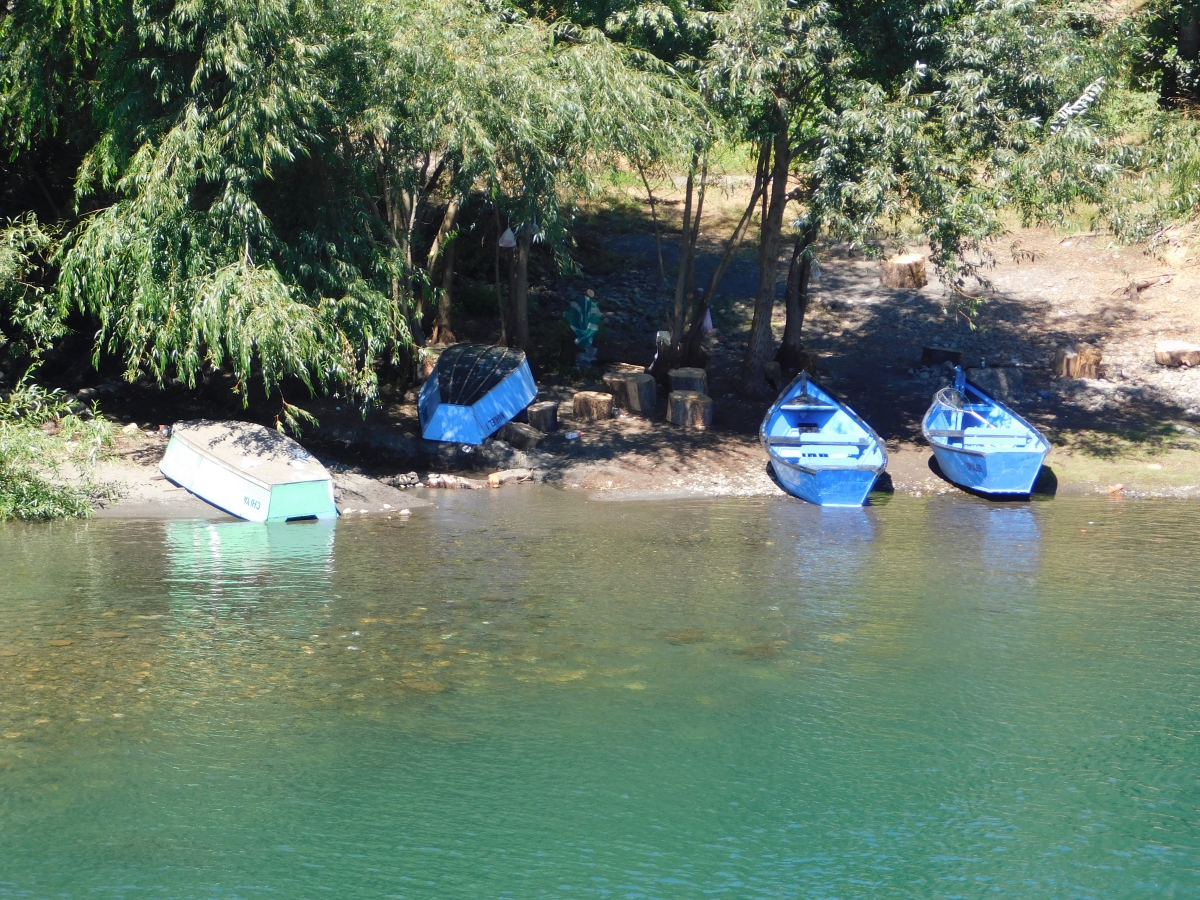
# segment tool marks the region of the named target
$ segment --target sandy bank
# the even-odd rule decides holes
[[[678,431],[633,417],[579,426],[580,439],[567,441],[564,433],[550,435],[538,449],[524,453],[494,441],[468,455],[452,444],[444,448],[437,468],[482,480],[497,468],[517,463],[535,469],[537,481],[606,500],[639,500],[708,497],[785,497],[770,474],[766,455],[756,440],[746,436]],[[1118,494],[1133,498],[1200,498],[1200,449],[1190,445],[1136,450],[1127,447],[1108,456],[1060,447],[1051,452],[1038,492],[1061,496]],[[103,465],[99,475],[103,495],[96,501],[98,517],[225,517],[221,512],[163,477],[156,468],[167,440],[156,434],[122,435],[117,457]],[[339,511],[348,516],[393,516],[436,503],[443,491],[424,488],[400,490],[388,482],[395,472],[368,470],[325,459],[333,474]],[[897,443],[889,447],[889,465],[879,489],[899,495],[923,496],[962,493],[938,474],[927,446]],[[454,453],[478,463],[497,462],[497,466],[454,465]],[[519,484],[490,489],[500,494],[524,489]],[[431,469],[418,469],[424,481]]]

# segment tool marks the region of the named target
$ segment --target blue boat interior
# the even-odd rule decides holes
[[[797,391],[778,405],[767,420],[763,432],[771,453],[784,462],[809,468],[851,468],[884,466],[885,459],[882,448],[874,435],[850,414],[831,396],[806,378],[797,383]]]
[[[1028,425],[1004,406],[970,384],[960,375],[953,386],[939,391],[925,419],[926,435],[931,441],[953,449],[964,449],[987,453],[1010,451],[1028,452],[1034,450],[1049,449],[1043,438]]]

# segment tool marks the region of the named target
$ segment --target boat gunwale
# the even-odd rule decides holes
[[[841,471],[846,472],[869,471],[879,475],[886,469],[888,458],[886,444],[873,428],[850,407],[834,394],[811,378],[808,373],[802,371],[783,389],[762,420],[759,431],[759,439],[773,464],[780,464],[790,469],[814,476],[821,471]],[[801,382],[810,382],[829,397],[840,411],[846,413],[848,417],[862,428],[879,449],[882,459],[880,465],[832,465],[817,467],[808,466],[788,460],[774,451],[769,443],[769,437],[766,433],[767,424],[785,402],[784,398],[793,396],[792,389]]]
[[[171,439],[176,439],[189,448],[211,462],[265,490],[270,493],[274,487],[286,485],[312,483],[331,482],[333,477],[326,472],[326,478],[308,478],[271,483],[265,482],[244,470],[225,461],[191,441],[182,433],[173,433]]]
[[[922,436],[931,447],[943,449],[951,452],[977,456],[985,456],[993,454],[1028,453],[1038,452],[1038,448],[997,447],[989,450],[981,450],[948,444],[948,438],[932,436],[929,421],[932,414],[939,405],[938,399],[939,389],[924,416],[921,424]],[[1035,426],[1006,404],[986,392],[968,380],[963,372],[964,384],[995,407],[1001,409],[1028,430],[1033,439],[1040,444],[1043,460],[1054,447]],[[987,437],[985,432],[979,437]]]

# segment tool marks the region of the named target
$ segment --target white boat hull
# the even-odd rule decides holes
[[[314,460],[310,462],[297,460],[290,464],[297,465],[297,476],[286,480],[260,478],[222,458],[220,454],[206,451],[205,443],[196,439],[193,431],[180,426],[172,436],[159,467],[164,476],[214,506],[234,516],[255,522],[286,521],[290,519],[336,519],[338,514],[334,498],[333,484],[323,466]],[[257,460],[247,455],[247,465],[254,465]]]

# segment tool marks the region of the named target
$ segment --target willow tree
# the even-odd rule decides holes
[[[311,390],[342,390],[366,404],[374,397],[380,361],[402,362],[419,331],[421,314],[463,204],[484,196],[508,214],[552,232],[558,207],[598,165],[611,164],[615,123],[654,136],[675,102],[598,33],[565,36],[543,22],[479,0],[296,4],[284,0],[97,4],[28,0],[0,17],[0,130],[14,155],[36,160],[71,147],[75,180],[48,186],[43,228],[27,207],[0,240],[5,270],[37,277],[5,286],[1,298],[11,333],[36,331],[50,341],[80,312],[95,324],[95,354],[121,359],[127,378],[178,379],[190,386],[216,369],[230,370],[244,399],[253,384],[273,394],[293,379]],[[518,310],[517,341],[527,342],[528,318]],[[434,230],[425,222],[432,209],[442,218]],[[522,230],[526,255],[534,233]]]

